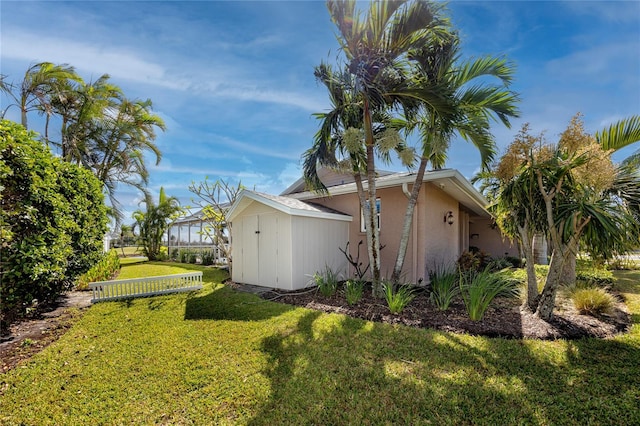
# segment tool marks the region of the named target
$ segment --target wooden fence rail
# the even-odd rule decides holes
[[[105,281],[90,283],[89,288],[93,291],[92,303],[126,298],[141,297],[197,290],[202,289],[202,272],[194,272],[192,273],[178,274],[121,280]]]

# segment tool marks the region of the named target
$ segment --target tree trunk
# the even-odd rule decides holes
[[[547,277],[545,282],[545,286],[539,301],[536,313],[543,320],[548,321],[553,318],[553,310],[555,306],[555,300],[558,289],[561,283],[562,273],[569,256],[576,251],[580,232],[573,235],[568,244],[555,243]]]
[[[415,208],[422,183],[427,163],[428,163],[428,158],[423,156],[420,163],[407,206],[401,236],[400,243],[394,268],[392,275],[391,280],[394,285],[399,283],[401,273],[405,260]],[[413,244],[418,244],[415,240]]]
[[[553,317],[553,312],[555,305],[555,300],[559,283],[559,279],[563,263],[563,257],[560,250],[554,249],[551,259],[548,273],[543,291],[540,297],[536,311],[536,315],[540,318],[546,321],[550,321]]]
[[[547,243],[545,235],[542,233],[536,233],[533,237],[533,256],[535,264],[546,265],[548,264],[547,251]]]
[[[570,250],[567,254],[561,273],[560,280],[560,284],[566,286],[570,286],[576,283],[576,252]]]
[[[535,274],[534,255],[534,251],[531,236],[530,238],[526,223],[525,226],[518,225],[518,229],[522,242],[522,248],[526,261],[527,283],[527,293],[526,306],[533,312],[536,310],[539,298],[536,273]]]
[[[382,297],[383,293],[382,289],[380,271],[380,253],[379,230],[376,211],[376,184],[374,142],[372,123],[368,100],[365,95],[364,100],[364,109],[363,116],[367,162],[368,202],[368,219],[365,214],[366,229],[368,244],[368,251],[372,274],[372,288],[374,297]]]

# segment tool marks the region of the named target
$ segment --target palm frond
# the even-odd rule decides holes
[[[596,140],[600,143],[603,149],[608,150],[618,150],[637,142],[640,141],[640,115],[636,115],[621,120],[600,131],[596,132],[595,135]]]

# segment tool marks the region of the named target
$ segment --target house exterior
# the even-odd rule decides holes
[[[507,255],[518,256],[517,248],[504,239],[494,226],[485,208],[487,201],[457,170],[447,169],[425,173],[414,214],[411,232],[402,275],[403,281],[416,283],[428,279],[429,272],[438,267],[452,265],[462,253],[474,247],[496,257]],[[316,269],[304,269],[304,274],[311,275],[333,265],[340,270],[344,268],[346,276],[353,276],[355,271],[346,269],[346,259],[339,249],[344,249],[348,240],[350,255],[357,258],[359,242],[363,242],[359,249],[360,260],[366,265],[368,261],[365,229],[353,176],[339,173],[326,169],[320,169],[319,176],[329,191],[328,195],[321,195],[307,190],[303,179],[298,180],[277,197],[272,197],[271,201],[283,205],[290,203],[298,209],[305,210],[310,208],[333,213],[332,221],[342,217],[340,230],[344,235],[319,244],[312,238],[300,243],[294,235],[284,234],[298,245],[296,265],[301,261],[311,265],[311,261],[303,260],[305,256],[317,256],[320,261],[314,261]],[[381,256],[381,272],[383,276],[390,276],[393,270],[399,245],[405,213],[415,174],[381,172],[376,180],[378,217],[380,230]],[[241,275],[250,259],[245,252],[236,251],[237,240],[245,238],[246,226],[244,215],[255,216],[260,212],[258,205],[242,214],[237,202],[232,208],[235,215],[232,219],[233,281],[281,288],[269,279],[259,278],[250,283]],[[311,233],[301,228],[318,226],[313,222],[306,220],[299,220],[297,233]],[[268,196],[262,194],[251,199],[258,204],[265,204],[263,198]],[[290,288],[303,288],[302,283],[294,280]],[[283,209],[278,209],[284,216],[294,214]],[[242,240],[238,250],[245,248],[246,241]],[[238,264],[237,255],[242,258]],[[315,249],[307,249],[309,244]],[[242,224],[238,225],[239,217]]]

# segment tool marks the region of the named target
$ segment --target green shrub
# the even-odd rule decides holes
[[[594,315],[610,312],[615,304],[615,300],[612,295],[601,288],[593,287],[591,288],[579,288],[573,291],[571,295],[574,305],[581,314]]]
[[[477,321],[482,319],[491,302],[497,297],[503,295],[513,295],[517,294],[517,280],[507,280],[500,274],[492,272],[489,266],[483,270],[478,272],[469,271],[460,273],[460,290],[467,312],[472,320]]]
[[[202,254],[201,255],[201,260],[202,258],[201,264],[206,266],[213,265],[215,260],[214,255],[214,251],[212,250],[203,250]]]
[[[179,258],[179,250],[178,248],[174,248],[171,250],[170,259],[170,260],[175,261],[177,261]]]
[[[430,300],[439,310],[447,310],[453,298],[459,294],[458,277],[458,272],[452,269],[448,269],[444,267],[437,267],[434,271],[430,272],[430,279],[431,289]]]
[[[348,304],[352,306],[358,303],[361,299],[363,294],[364,284],[363,280],[348,279],[345,284],[345,297]]]
[[[189,250],[183,249],[182,248],[179,252],[179,261],[182,263],[186,263],[188,262],[189,254]]]
[[[116,250],[113,249],[104,255],[102,259],[88,271],[79,277],[76,289],[79,290],[87,290],[89,283],[100,281],[105,281],[111,279],[120,268],[120,260]]]
[[[484,269],[488,264],[490,260],[490,256],[482,251],[475,248],[474,249],[463,253],[459,258],[457,262],[458,268],[464,271],[478,271]]]
[[[611,286],[614,282],[613,275],[611,271],[603,269],[588,268],[579,270],[576,273],[576,280],[581,281],[588,285],[602,287]]]
[[[189,253],[188,251],[187,262],[190,264],[196,264],[197,260],[197,253],[194,251],[190,251]]]
[[[56,157],[40,142],[36,140],[36,134],[11,121],[1,120],[0,125],[0,183],[2,200],[0,242],[2,249],[2,279],[0,285],[0,327],[12,321],[15,317],[24,314],[34,300],[40,303],[53,301],[60,293],[73,287],[78,277],[89,270],[102,256],[102,240],[105,233],[107,220],[101,183],[91,172],[73,164],[66,163]]]
[[[322,295],[326,297],[330,297],[334,295],[338,288],[338,277],[336,273],[332,271],[328,266],[323,274],[318,273],[314,274],[314,281],[317,286],[319,291]]]
[[[415,293],[414,289],[407,285],[402,285],[395,289],[393,284],[389,282],[384,282],[383,284],[384,296],[390,311],[392,314],[401,313],[405,308],[415,297]]]

